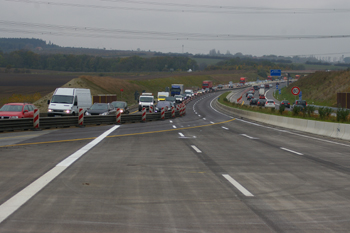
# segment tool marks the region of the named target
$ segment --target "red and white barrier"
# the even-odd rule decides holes
[[[147,108],[143,107],[142,112],[142,122],[146,122],[146,109]]]
[[[184,104],[183,102],[180,106],[180,116],[184,115],[183,114],[183,108]]]
[[[39,129],[39,109],[34,109],[33,122],[34,129]]]
[[[116,113],[116,122],[117,124],[121,124],[121,109],[119,108],[117,108]]]
[[[161,109],[161,119],[164,120],[165,118],[165,109],[163,106]]]
[[[174,118],[175,118],[175,108],[176,107],[172,106],[171,111],[171,117]]]
[[[79,108],[78,120],[78,124],[79,126],[83,126],[84,122],[84,109],[83,108]]]
[[[186,105],[184,105],[183,108],[183,115],[187,114],[186,113]]]
[[[154,111],[153,110],[153,106],[150,106],[149,109],[149,113],[153,113]]]

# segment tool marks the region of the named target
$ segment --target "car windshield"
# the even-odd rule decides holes
[[[57,95],[53,95],[52,98],[51,103],[63,103],[72,104],[73,102],[73,98],[74,98],[73,96]]]
[[[5,105],[1,107],[0,111],[13,112],[21,112],[22,110],[22,106],[20,105]]]
[[[125,104],[124,102],[112,102],[112,105],[116,108],[124,108]]]
[[[153,102],[153,97],[149,96],[141,96],[140,98],[140,102]]]
[[[91,110],[107,110],[108,108],[107,104],[93,104],[90,109]]]
[[[164,107],[168,106],[169,108],[170,104],[168,101],[161,101],[157,103],[157,107],[159,108],[160,107]]]
[[[175,101],[175,97],[166,97],[166,101]]]
[[[182,98],[184,96],[180,95],[176,95],[173,97],[178,98]]]

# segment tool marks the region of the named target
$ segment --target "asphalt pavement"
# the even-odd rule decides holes
[[[20,232],[209,232],[349,232],[350,196],[349,181],[350,175],[349,142],[330,139],[253,122],[220,112],[216,108],[219,93],[210,93],[188,103],[185,116],[169,120],[129,124],[119,126],[109,125],[94,127],[61,129],[39,132],[8,133],[0,135],[0,233]]]

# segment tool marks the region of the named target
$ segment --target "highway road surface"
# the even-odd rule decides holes
[[[196,99],[188,104],[186,116],[170,120],[131,124],[78,128],[68,128],[52,130],[4,133],[0,134],[0,233],[27,232],[91,233],[100,232],[130,232],[134,233],[195,232],[211,233],[218,232],[350,232],[350,143],[270,126],[223,114],[216,109],[216,99],[222,93],[216,92]]]

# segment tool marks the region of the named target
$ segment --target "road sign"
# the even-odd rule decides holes
[[[300,91],[300,88],[296,86],[292,88],[291,91],[293,95],[299,95]]]
[[[281,94],[281,89],[279,89],[279,94]]]
[[[299,100],[302,100],[302,91],[300,91],[299,96]]]
[[[278,85],[276,85],[276,89],[278,89]]]
[[[275,70],[271,69],[270,72],[270,76],[281,76],[281,70],[276,70],[278,69]]]

